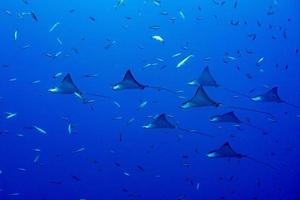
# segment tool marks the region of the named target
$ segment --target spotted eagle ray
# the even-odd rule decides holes
[[[239,95],[242,96],[249,98],[250,96],[228,88],[223,87],[217,83],[217,82],[212,75],[208,66],[206,66],[198,78],[194,80],[189,82],[188,84],[190,85],[199,87],[200,86],[207,86],[211,87],[222,88],[227,91],[231,93],[234,93]]]
[[[88,104],[91,102],[95,102],[92,100],[88,100],[85,98],[84,98],[82,93],[78,88],[73,81],[70,73],[68,73],[63,79],[59,85],[53,88],[50,88],[48,91],[55,94],[74,94],[81,99],[84,104]]]
[[[48,91],[52,93],[63,94],[75,94],[77,96],[81,97],[81,92],[78,88],[74,83],[72,79],[70,74],[68,73],[63,79],[59,85],[55,87],[48,90]]]
[[[241,154],[237,152],[234,150],[233,149],[229,143],[230,142],[225,142],[222,146],[218,148],[207,153],[206,156],[209,158],[234,158],[241,159],[246,158],[255,162],[263,165],[270,168],[275,169],[273,166],[268,163],[261,161],[258,160],[254,158],[247,155]]]
[[[210,98],[204,89],[203,86],[199,86],[196,92],[192,98],[182,103],[181,108],[186,109],[192,108],[195,107],[204,107],[208,106],[217,107],[225,107],[233,109],[242,110],[246,111],[259,113],[263,114],[268,115],[274,118],[274,116],[270,113],[263,111],[256,110],[254,109],[241,107],[237,106],[227,105],[217,102]]]
[[[256,96],[252,97],[251,98],[252,101],[257,102],[267,102],[282,103],[298,108],[300,108],[300,106],[295,105],[287,102],[281,99],[278,93],[278,87],[274,87],[272,88],[266,92]]]
[[[185,132],[194,133],[202,135],[209,137],[213,137],[214,136],[205,133],[199,132],[198,131],[185,129],[174,125],[168,120],[165,113],[162,113],[154,117],[154,119],[149,123],[143,126],[142,127],[146,129],[177,129]]]
[[[138,89],[143,90],[146,88],[150,88],[155,89],[159,91],[163,90],[176,95],[179,93],[174,91],[173,91],[163,87],[153,86],[145,85],[140,83],[135,79],[130,70],[127,70],[122,80],[114,85],[112,89],[116,91],[121,90],[134,89]]]
[[[241,121],[236,115],[233,111],[222,114],[211,116],[209,119],[210,122],[217,123],[230,123],[236,125],[244,124],[248,126],[256,129],[262,131],[265,135],[266,131],[265,130],[250,123],[249,122]]]
[[[83,94],[78,88],[75,84],[72,78],[70,73],[68,73],[63,79],[59,85],[55,87],[48,90],[50,92],[56,94],[74,94],[81,99],[84,104],[90,104],[95,102],[95,100],[89,100],[84,97]],[[110,97],[98,94],[92,93],[85,93],[85,97],[87,95],[91,96],[95,96],[103,98],[109,99]],[[94,109],[92,106],[91,109]]]

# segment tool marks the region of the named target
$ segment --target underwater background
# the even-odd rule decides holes
[[[0,199],[33,199],[42,200],[55,199],[74,200],[115,199],[141,199],[180,200],[213,199],[247,200],[266,199],[299,200],[300,154],[299,146],[300,94],[299,86],[300,74],[300,27],[300,2],[296,0],[152,0],[56,0],[48,1],[26,0],[0,0],[0,7],[0,67],[0,120]],[[182,104],[193,97],[197,88],[187,83],[199,77],[207,65],[219,87],[203,87],[209,97],[222,105],[202,106],[183,109]],[[122,80],[128,69],[137,81],[150,87],[116,91],[111,88]],[[48,89],[62,86],[62,80],[69,73],[81,94],[55,94]],[[241,124],[223,123],[212,123],[209,118],[232,111],[241,119]],[[166,119],[175,126],[171,128],[142,128],[161,113],[166,113]],[[281,101],[268,101],[256,102],[250,98],[264,93],[277,86]],[[220,158],[210,158],[208,153],[221,147],[227,142],[238,153]],[[240,157],[240,153],[249,157]]]

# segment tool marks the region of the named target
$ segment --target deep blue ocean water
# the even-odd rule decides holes
[[[300,3],[296,0],[173,0],[126,0],[118,6],[118,1],[74,0],[54,0],[50,1],[26,0],[0,0],[0,42],[1,46],[0,63],[0,102],[1,106],[0,119],[0,199],[63,200],[106,200],[110,199],[193,200],[203,199],[208,200],[300,200],[299,144],[300,94],[299,86],[300,46]],[[183,109],[179,106],[191,98],[198,88],[186,84],[199,76],[207,65],[220,87],[203,87],[210,98],[227,106],[215,107],[211,106]],[[176,91],[176,95],[166,91],[149,88],[117,91],[112,90],[112,86],[121,81],[128,68],[140,83],[152,86],[159,86]],[[234,150],[264,163],[259,163],[247,158],[208,158],[207,153],[222,146],[227,141]],[[82,99],[72,94],[53,94],[47,90],[59,85],[68,72],[82,94]],[[152,117],[161,113],[169,114],[167,119],[179,128],[169,129],[145,129],[141,127],[150,122]],[[210,116],[223,114],[232,110],[243,122],[239,127],[226,123],[213,123],[209,121]],[[276,86],[283,102],[253,102],[249,97],[261,94]],[[249,108],[270,113],[274,116],[232,108],[227,105]],[[200,131],[214,136],[208,138],[193,131],[182,131],[181,128]],[[193,55],[182,67],[176,68],[177,64],[189,55]],[[160,36],[164,41],[153,40],[152,36]],[[227,88],[246,95],[231,93]],[[61,76],[52,77],[61,71]],[[147,105],[140,108],[142,101]]]

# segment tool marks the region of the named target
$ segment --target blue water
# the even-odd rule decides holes
[[[237,200],[271,199],[300,200],[299,183],[299,129],[299,119],[300,109],[283,103],[265,102],[258,103],[242,96],[227,92],[225,87],[251,96],[263,93],[278,85],[280,98],[291,104],[300,105],[299,77],[300,55],[297,51],[300,46],[299,11],[300,5],[297,0],[271,0],[177,1],[127,0],[116,9],[117,1],[73,0],[40,1],[0,0],[0,42],[1,46],[0,63],[0,94],[1,98],[0,127],[0,199],[74,200],[125,199],[154,199],[165,200],[178,199],[195,200],[199,199],[214,200],[222,199]],[[217,124],[209,122],[209,117],[234,110],[226,107],[215,108],[211,106],[184,110],[179,106],[192,97],[197,89],[186,83],[198,77],[205,66],[209,66],[212,74],[221,87],[204,87],[211,98],[226,105],[232,105],[269,112],[276,116],[276,122],[264,114],[234,109],[239,118],[265,130],[267,134],[245,124],[236,127],[231,124]],[[112,86],[121,80],[129,68],[139,82],[153,86],[161,86],[174,90],[183,90],[183,99],[167,92],[153,89],[113,91]],[[213,135],[211,138],[177,129],[143,129],[142,126],[150,122],[153,115],[167,112],[169,121],[184,129],[193,129]],[[71,74],[76,85],[87,99],[96,101],[85,105],[81,99],[71,94],[51,94],[48,89],[57,86],[67,73]],[[207,153],[221,146],[228,141],[236,151],[272,165],[273,169],[249,159],[207,158]],[[182,59],[191,54],[195,55],[180,68],[175,67]],[[163,43],[151,39],[156,34],[164,39]],[[148,27],[159,24],[160,29],[154,31]],[[8,120],[6,112],[18,113]],[[32,127],[37,126],[48,133],[43,134]],[[57,22],[61,23],[50,33],[50,28]],[[145,108],[138,108],[142,101],[147,101]],[[57,72],[63,72],[62,76],[52,78]],[[39,21],[33,19],[30,12],[34,12]],[[89,95],[91,93],[103,95],[107,98]],[[147,63],[158,63],[145,69]],[[87,79],[86,74],[99,74]],[[255,63],[263,57],[260,67]],[[256,40],[251,39],[251,34],[256,34]],[[274,13],[267,14],[271,6]],[[180,57],[171,57],[177,53],[181,53]],[[73,129],[68,132],[69,123]],[[230,23],[239,22],[237,26]]]

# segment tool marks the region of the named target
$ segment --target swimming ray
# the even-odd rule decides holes
[[[278,87],[273,87],[273,88],[264,93],[261,94],[253,97],[250,99],[256,102],[274,102],[281,103],[283,102],[279,96],[278,93]]]
[[[241,158],[245,157],[243,155],[238,153],[234,151],[229,143],[230,142],[227,142],[225,143],[220,147],[214,150],[210,151],[207,155],[207,157],[212,158]]]
[[[185,102],[181,104],[181,108],[186,109],[192,108],[195,107],[204,107],[208,106],[219,107],[225,107],[233,109],[241,110],[245,111],[254,112],[262,114],[268,115],[274,118],[274,116],[270,113],[263,111],[257,110],[250,108],[241,107],[233,105],[227,105],[217,102],[210,98],[204,89],[203,86],[199,86],[196,92],[192,98]]]
[[[87,95],[91,96],[95,96],[103,98],[110,98],[110,97],[98,94],[90,93],[85,93],[83,96],[83,94],[75,84],[72,78],[70,73],[68,73],[63,79],[59,85],[53,88],[50,88],[48,91],[55,94],[73,94],[82,100],[83,104],[89,104],[89,105],[95,102],[95,100],[91,100],[86,98]],[[95,109],[91,106],[90,106],[92,110]]]
[[[113,86],[113,90],[117,90],[134,89],[145,89],[146,85],[143,85],[141,84],[135,79],[130,70],[127,70],[124,76],[122,81],[119,82]]]
[[[203,86],[214,87],[218,88],[222,88],[227,91],[231,93],[237,94],[241,96],[243,96],[249,98],[250,96],[234,90],[227,88],[224,87],[217,83],[217,82],[211,73],[209,68],[210,67],[206,66],[198,78],[188,83],[189,85],[196,86],[198,87],[202,85]]]
[[[232,110],[231,112],[229,112],[219,115],[215,115],[209,118],[210,123],[211,122],[220,123],[226,123],[241,124],[242,122],[235,114]]]
[[[188,83],[189,85],[198,86],[202,85],[203,86],[207,86],[218,87],[220,86],[213,77],[210,71],[208,66],[206,66],[198,78],[199,79],[196,79]]]
[[[138,89],[142,90],[146,88],[150,88],[155,89],[159,91],[163,90],[176,95],[179,93],[163,87],[156,86],[144,85],[140,83],[135,79],[130,70],[127,70],[123,78],[123,80],[115,84],[112,89],[116,91],[120,90],[133,89]]]
[[[235,125],[237,125],[244,124],[248,126],[256,129],[262,131],[265,135],[266,131],[264,129],[252,124],[252,123],[247,122],[243,121],[240,120],[233,111],[222,114],[211,116],[209,119],[210,122],[217,123],[231,123]]]
[[[166,119],[166,115],[167,114],[163,113],[157,116],[148,124],[143,126],[143,128],[149,129],[152,128],[175,128],[175,126],[169,122],[167,118]]]
[[[252,101],[257,102],[269,102],[282,103],[298,108],[300,108],[300,106],[295,105],[287,102],[281,99],[281,98],[278,93],[278,87],[274,87],[272,88],[266,92],[256,96],[252,97],[251,98]]]
[[[207,94],[203,87],[204,86],[199,86],[196,92],[193,97],[189,100],[185,102],[181,105],[181,108],[188,109],[188,108],[197,107],[202,107],[209,106],[218,107],[220,104],[211,99]]]
[[[72,79],[70,74],[68,73],[63,79],[61,83],[57,86],[48,90],[48,91],[52,93],[65,94],[76,94],[80,96],[81,95],[81,91],[78,88],[74,83]]]
[[[258,160],[254,158],[247,155],[244,155],[237,152],[233,149],[229,143],[230,142],[225,142],[222,146],[218,148],[207,153],[206,156],[209,158],[235,158],[239,159],[246,158],[255,162],[263,165],[270,168],[275,169],[273,166],[268,163],[261,161]]]
[[[48,91],[55,94],[73,94],[79,98],[81,99],[84,104],[89,104],[95,101],[93,100],[89,100],[84,97],[82,93],[78,88],[73,81],[70,73],[68,73],[63,79],[59,85],[53,88],[50,88]],[[91,108],[93,109],[92,106]]]
[[[189,130],[189,129],[182,128],[178,126],[173,125],[167,118],[166,114],[164,113],[162,113],[154,117],[154,119],[149,123],[143,126],[142,127],[146,129],[175,129],[175,128],[181,131],[185,132],[198,134],[209,137],[213,137],[213,136],[208,134],[193,130]]]

